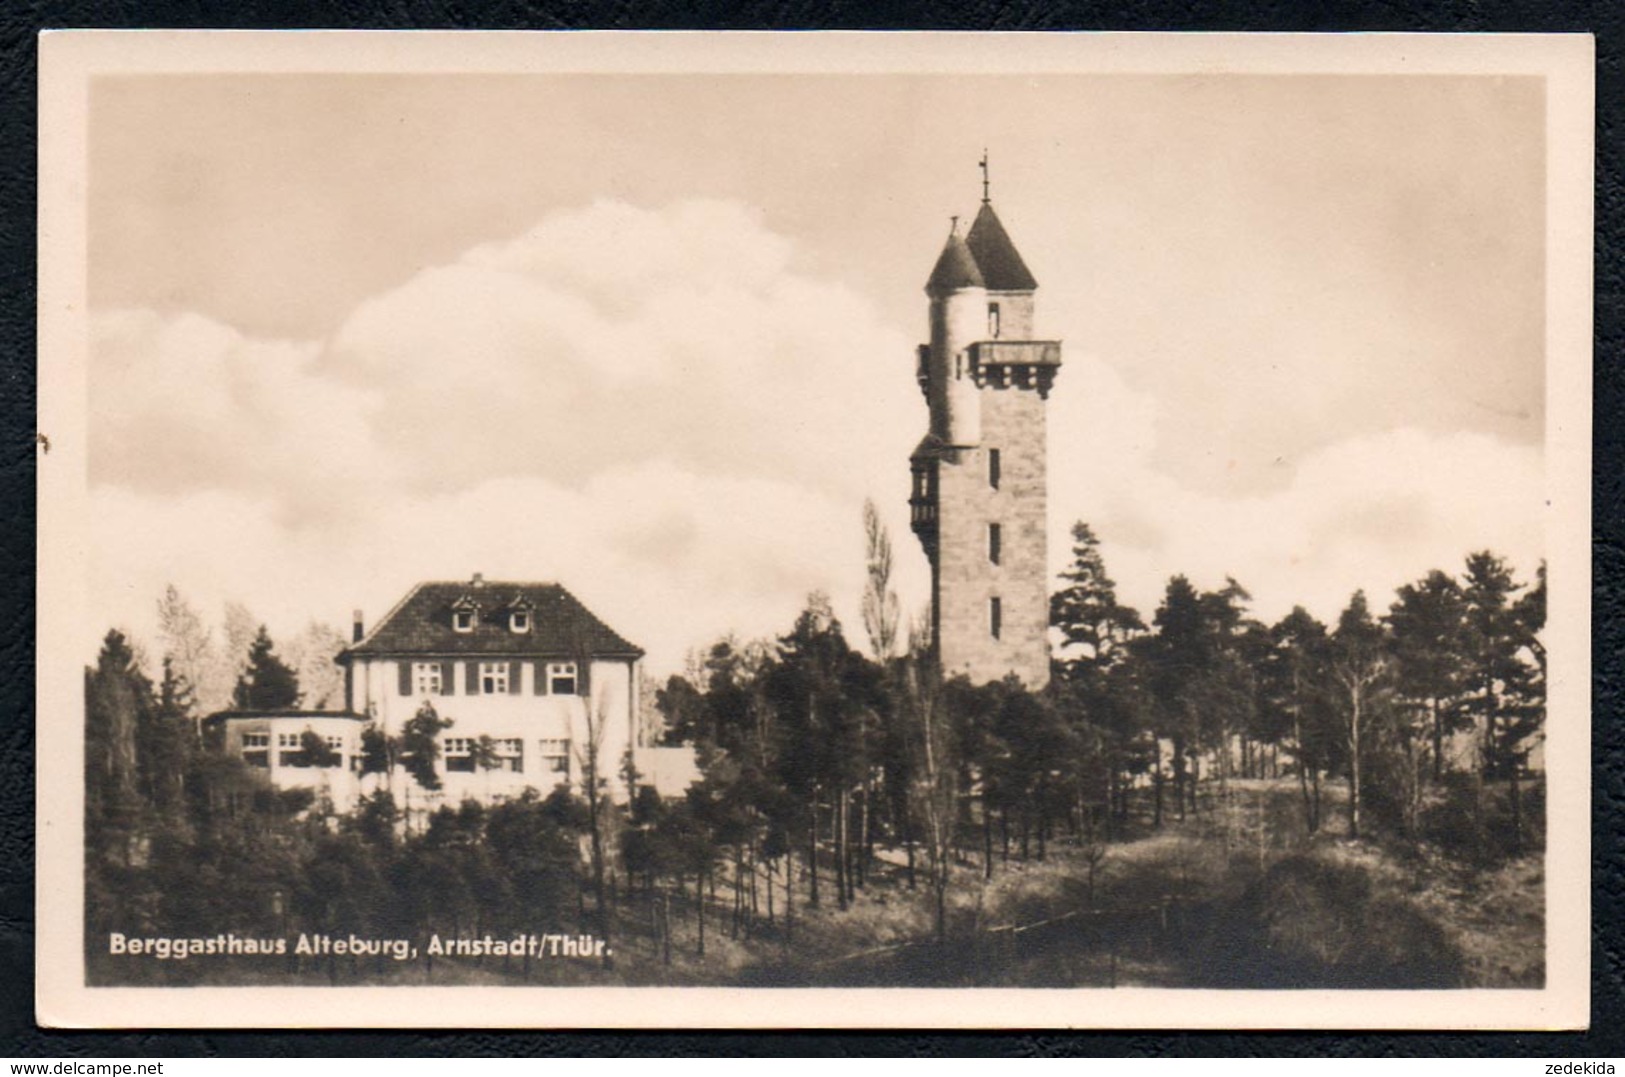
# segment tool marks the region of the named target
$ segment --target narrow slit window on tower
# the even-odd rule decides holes
[[[1002,606],[1000,597],[994,596],[989,599],[989,624],[991,637],[998,640],[1001,636],[1002,622]]]
[[[1001,564],[1002,540],[1001,525],[996,522],[988,524],[988,560],[995,566]]]
[[[1000,488],[1001,470],[1001,457],[1000,450],[996,448],[989,448],[988,453],[988,481],[990,488],[996,490]]]
[[[995,339],[999,337],[1000,333],[1000,311],[998,303],[990,303],[988,306],[988,331],[989,337]]]

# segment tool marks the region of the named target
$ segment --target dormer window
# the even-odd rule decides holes
[[[510,615],[510,631],[516,634],[524,634],[529,632],[531,627],[531,617],[528,610],[514,610]]]
[[[454,630],[459,633],[470,633],[477,627],[479,616],[479,603],[469,596],[465,594],[452,605],[452,621]]]

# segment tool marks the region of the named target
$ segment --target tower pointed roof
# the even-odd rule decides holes
[[[983,276],[965,238],[960,236],[956,231],[950,235],[926,285],[926,292],[935,294],[963,288],[985,286]]]
[[[972,257],[986,288],[991,291],[1033,291],[1039,286],[1010,239],[988,200],[984,200],[964,242]]]

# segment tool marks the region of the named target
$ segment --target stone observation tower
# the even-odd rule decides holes
[[[1001,679],[1014,672],[1028,688],[1041,688],[1049,679],[1045,404],[1060,365],[1061,342],[1032,340],[1036,282],[991,206],[984,155],[982,205],[967,234],[960,236],[956,221],[928,281],[930,342],[918,348],[917,379],[930,409],[929,431],[912,455],[911,523],[932,567],[932,626],[937,658],[945,678],[965,673],[976,684]]]

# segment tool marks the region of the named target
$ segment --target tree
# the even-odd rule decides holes
[[[1120,659],[1122,644],[1145,628],[1140,613],[1117,602],[1114,582],[1107,574],[1097,538],[1088,523],[1080,521],[1073,525],[1073,561],[1059,576],[1068,584],[1052,595],[1050,605],[1050,624],[1061,632],[1062,642],[1059,651],[1067,667],[1079,666],[1103,673]]]
[[[236,601],[225,604],[222,643],[217,651],[207,687],[199,690],[200,707],[207,713],[235,706],[234,697],[235,687],[249,666],[252,646],[257,636],[257,623],[246,607]]]
[[[1211,648],[1203,602],[1195,589],[1183,575],[1170,578],[1163,601],[1154,616],[1155,632],[1140,643],[1139,654],[1148,666],[1147,686],[1155,705],[1153,712],[1157,737],[1171,742],[1174,787],[1179,815],[1184,818],[1187,775],[1187,755],[1199,733],[1199,710],[1202,681],[1208,670]],[[1160,757],[1154,773],[1156,822],[1160,825],[1162,810]]]
[[[953,832],[958,804],[957,769],[953,755],[953,737],[942,699],[941,684],[935,667],[922,650],[923,639],[916,637],[903,670],[904,707],[914,731],[918,781],[914,792],[924,824],[929,878],[933,897],[935,936],[939,944],[946,941],[946,895],[951,881]]]
[[[440,734],[454,725],[453,720],[441,717],[431,702],[425,700],[414,715],[403,725],[394,758],[418,786],[431,793],[442,789],[442,782],[437,765],[440,755]],[[411,810],[408,796],[407,817],[410,824]],[[388,744],[386,740],[386,758]]]
[[[1504,751],[1501,724],[1505,716],[1505,691],[1508,685],[1521,679],[1521,634],[1511,606],[1511,596],[1518,588],[1504,559],[1486,550],[1469,555],[1466,565],[1465,606],[1468,692],[1463,704],[1480,733],[1480,774],[1486,779],[1504,773],[1510,756]]]
[[[1537,569],[1536,583],[1513,603],[1512,625],[1519,648],[1519,663],[1504,690],[1510,702],[1503,738],[1504,749],[1507,754],[1514,852],[1522,852],[1524,827],[1520,789],[1520,774],[1527,762],[1530,748],[1526,746],[1530,739],[1539,737],[1544,725],[1546,706],[1546,650],[1540,635],[1546,625],[1546,566],[1543,560]]]
[[[196,709],[194,717],[200,720],[208,710],[221,709],[210,705],[217,701],[203,697],[210,689],[216,659],[210,633],[199,615],[181,595],[175,585],[169,584],[158,602],[159,637],[163,650],[163,659],[167,661],[180,689],[190,697]]]
[[[502,758],[498,752],[495,739],[487,734],[482,734],[469,745],[470,763],[483,777],[487,793],[489,792],[490,773],[502,765]]]
[[[233,695],[233,706],[240,710],[273,710],[295,707],[299,696],[298,680],[293,671],[275,655],[273,644],[265,626],[261,625],[250,647],[248,664],[238,679]]]
[[[303,767],[325,769],[338,766],[342,760],[342,754],[328,744],[326,738],[316,733],[311,727],[307,726],[300,734],[299,765]]]
[[[93,867],[103,863],[126,868],[139,857],[142,806],[137,733],[155,707],[152,688],[124,634],[112,629],[105,638],[95,668],[86,671],[86,783],[85,798],[87,863]]]
[[[603,769],[602,749],[607,716],[597,709],[589,696],[585,704],[586,735],[577,754],[580,765],[582,791],[587,806],[592,875],[599,932],[607,945],[611,929],[605,882],[607,838],[605,832],[607,826],[605,794],[608,781]],[[584,656],[581,661],[583,669],[588,659]],[[606,955],[606,967],[611,963]]]
[[[289,647],[289,664],[294,671],[300,691],[297,706],[312,710],[342,710],[348,705],[344,697],[345,683],[343,672],[335,661],[336,656],[349,644],[344,634],[329,625],[311,620]]]
[[[866,540],[866,566],[867,582],[863,600],[863,621],[875,659],[883,663],[892,657],[897,637],[899,614],[899,600],[891,586],[892,548],[889,535],[872,500],[866,500],[864,507],[864,525]]]
[[[1334,682],[1340,689],[1340,706],[1346,743],[1349,793],[1348,802],[1349,832],[1351,838],[1360,838],[1362,765],[1365,749],[1376,731],[1372,727],[1379,717],[1385,698],[1390,664],[1381,627],[1372,619],[1363,590],[1357,591],[1342,614],[1331,642],[1330,671]]]
[[[1327,709],[1326,682],[1329,657],[1326,627],[1299,606],[1269,630],[1273,645],[1263,665],[1267,705],[1286,718],[1296,763],[1308,834],[1318,831],[1321,819],[1321,775],[1331,762],[1331,720]]]
[[[1418,583],[1401,586],[1386,619],[1394,643],[1395,685],[1400,696],[1427,714],[1432,746],[1432,773],[1434,782],[1442,780],[1445,737],[1460,728],[1460,714],[1455,705],[1466,683],[1466,603],[1460,586],[1445,572],[1434,570]]]
[[[186,779],[197,743],[197,725],[190,684],[176,673],[172,661],[167,657],[163,660],[162,677],[152,706],[139,708],[137,716],[135,749],[141,796],[164,826],[174,827],[184,826]]]
[[[1050,624],[1062,634],[1056,665],[1071,716],[1076,745],[1090,752],[1103,782],[1108,824],[1126,817],[1126,789],[1132,774],[1144,770],[1153,745],[1145,742],[1144,716],[1126,644],[1146,630],[1139,612],[1119,603],[1099,549],[1099,542],[1089,525],[1079,520],[1073,527],[1073,561],[1061,577],[1067,585],[1050,597]],[[1086,767],[1078,767],[1078,782],[1084,782]],[[1080,787],[1080,800],[1088,794]]]

